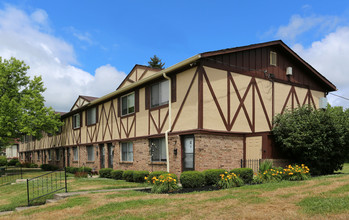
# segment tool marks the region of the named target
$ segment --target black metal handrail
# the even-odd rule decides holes
[[[28,205],[29,207],[31,202],[38,199],[61,190],[65,189],[65,192],[67,192],[67,180],[66,169],[59,171],[53,171],[27,180],[27,197]]]

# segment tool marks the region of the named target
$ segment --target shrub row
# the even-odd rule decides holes
[[[228,172],[227,170],[221,169],[212,169],[206,170],[202,172],[196,171],[186,171],[181,174],[180,179],[183,188],[196,188],[206,186],[216,186],[220,185],[218,183],[227,176],[233,173],[235,174],[237,178],[241,179],[244,184],[248,184],[252,182],[253,178],[253,170],[249,168],[237,168]]]
[[[59,169],[57,166],[49,164],[43,164],[39,166],[41,167],[40,168],[45,171],[54,171]]]
[[[99,174],[101,178],[110,178],[118,180],[122,179],[127,181],[129,182],[133,182],[144,183],[145,181],[145,177],[149,176],[149,171],[143,171],[123,170],[114,170],[111,168],[103,168],[99,170]]]
[[[70,173],[75,174],[79,172],[80,173],[86,173],[91,175],[92,171],[92,168],[88,167],[66,167],[66,172]]]

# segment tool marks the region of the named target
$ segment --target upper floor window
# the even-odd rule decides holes
[[[275,66],[277,66],[277,53],[273,51],[270,51],[270,65]]]
[[[122,116],[130,114],[135,112],[135,93],[131,93],[121,97],[121,114]]]
[[[168,104],[169,100],[169,81],[167,80],[165,80],[152,85],[151,88],[151,97],[150,99],[152,109],[154,107],[155,107],[163,105]]]
[[[86,123],[87,125],[91,125],[96,124],[97,114],[96,107],[95,107],[88,109],[86,112],[86,118],[87,116]]]
[[[80,120],[81,122],[80,117],[80,113],[76,113],[78,114],[74,114],[73,117],[73,128],[75,129],[76,128],[80,128]]]

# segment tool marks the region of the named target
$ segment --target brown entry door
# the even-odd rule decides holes
[[[183,151],[182,157],[183,171],[192,170],[196,169],[195,168],[195,147],[194,136],[192,135],[188,136],[184,136],[182,140],[182,153]]]

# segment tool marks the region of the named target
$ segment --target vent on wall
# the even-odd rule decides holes
[[[288,76],[292,76],[293,74],[292,67],[287,67],[286,70],[286,75]]]

